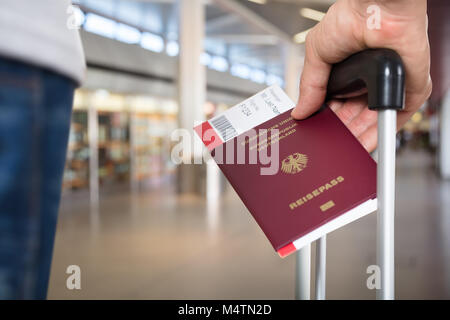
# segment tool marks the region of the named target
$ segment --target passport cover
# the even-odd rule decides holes
[[[290,115],[290,110],[280,114],[254,128],[257,133],[246,131],[225,142],[216,143],[211,153],[226,177],[280,256],[284,257],[298,249],[294,244],[296,240],[309,234],[369,200],[376,199],[376,164],[359,142],[334,113],[330,108],[324,107],[321,111],[304,120],[294,120]],[[252,164],[238,164],[237,147],[245,145],[245,159],[248,159],[251,148],[264,148],[264,144],[269,152],[276,143],[279,150],[279,168],[275,175],[261,175],[261,168],[270,166],[259,162]],[[272,139],[272,145],[265,143],[263,138],[257,134],[262,129],[278,128],[278,138]],[[204,134],[209,127],[208,121],[194,129],[206,145],[214,142],[215,138]],[[228,157],[235,161],[223,161]],[[315,235],[314,240],[323,235]]]

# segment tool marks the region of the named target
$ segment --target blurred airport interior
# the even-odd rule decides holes
[[[85,83],[76,91],[63,188],[63,194],[56,239],[49,295],[51,299],[194,299],[237,298],[292,299],[294,295],[294,257],[280,259],[215,164],[177,165],[170,158],[176,141],[171,135],[176,128],[192,129],[194,123],[214,116],[272,84],[279,84],[295,100],[298,95],[298,84],[303,64],[305,32],[316,24],[334,1],[325,0],[73,0],[88,67]],[[431,97],[398,134],[396,244],[397,298],[450,299],[450,36],[450,3],[445,0],[429,0],[429,33],[431,46],[433,90]],[[366,288],[366,267],[375,263],[376,243],[375,238],[376,216],[373,214],[328,235],[327,299],[373,299],[376,293]],[[67,265],[80,265],[82,272],[82,290],[66,290]],[[195,159],[201,156],[195,151],[183,157]]]

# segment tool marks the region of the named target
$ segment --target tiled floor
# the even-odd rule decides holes
[[[51,299],[288,299],[294,298],[294,257],[280,259],[233,191],[229,190],[219,202],[209,203],[204,199],[196,196],[176,196],[166,189],[139,194],[121,193],[102,197],[99,211],[90,210],[87,199],[65,200],[62,206],[57,234],[49,295]],[[450,299],[450,182],[440,182],[431,168],[432,160],[427,154],[406,150],[398,158],[396,230],[396,297],[401,298]],[[375,263],[376,242],[375,237],[376,215],[373,214],[328,235],[327,299],[373,299],[376,293],[366,288],[366,267]],[[71,291],[66,288],[66,267],[73,264],[81,266],[82,289]]]

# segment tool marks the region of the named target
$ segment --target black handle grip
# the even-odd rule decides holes
[[[391,109],[398,110],[403,109],[404,99],[404,87],[405,77],[404,66],[401,58],[395,51],[388,49],[368,49],[350,56],[345,60],[333,66],[328,83],[328,98],[338,95],[347,94],[366,87],[368,92],[368,105],[371,110],[380,110]]]

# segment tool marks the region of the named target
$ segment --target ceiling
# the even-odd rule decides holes
[[[305,30],[314,26],[316,22],[312,20],[305,18],[300,15],[300,8],[309,8],[324,12],[326,12],[331,4],[336,1],[324,0],[266,0],[266,4],[261,5],[247,0],[238,0],[236,1],[253,11],[274,25],[287,34],[292,37],[299,32]]]
[[[205,0],[206,6],[206,32],[205,49],[209,52],[227,57],[233,63],[242,63],[282,76],[284,71],[283,54],[280,38],[289,41],[297,33],[312,27],[316,22],[301,16],[299,12],[300,8],[310,8],[325,12],[334,1],[330,0],[266,0],[266,4],[259,4],[246,0]],[[176,40],[178,36],[178,0],[80,0],[75,2],[98,13],[161,35],[170,40]]]

